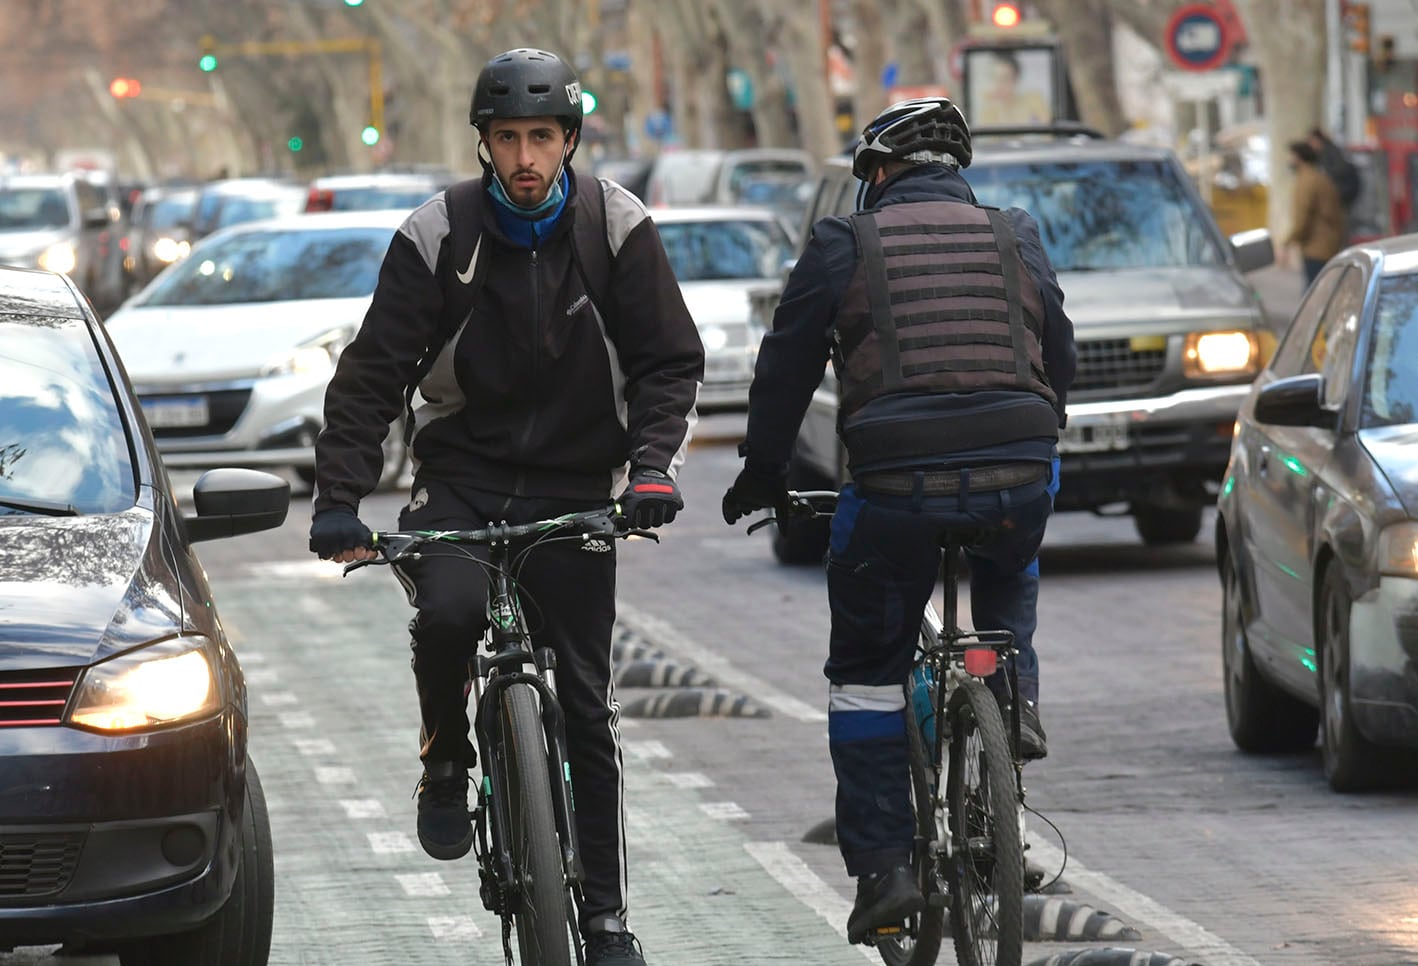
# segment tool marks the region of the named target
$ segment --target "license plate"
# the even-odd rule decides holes
[[[210,422],[207,400],[202,396],[193,396],[143,400],[141,404],[150,427],[155,428],[182,428],[206,426]]]
[[[1059,453],[1087,453],[1126,450],[1129,446],[1129,424],[1124,417],[1104,419],[1094,418],[1086,421],[1076,417],[1070,419],[1069,424],[1060,433],[1058,447]]]

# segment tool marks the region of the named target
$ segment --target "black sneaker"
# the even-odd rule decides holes
[[[635,937],[617,917],[609,916],[594,924],[585,944],[585,966],[646,966],[639,944]]]
[[[847,922],[847,939],[852,944],[860,944],[873,929],[897,923],[924,909],[925,901],[916,883],[914,874],[909,867],[901,865],[885,873],[859,877],[856,900]]]
[[[1025,761],[1041,759],[1047,756],[1046,736],[1041,724],[1036,703],[1024,699],[1020,705],[1020,722],[1019,749],[1021,757]]]
[[[426,853],[435,859],[450,860],[461,858],[469,852],[474,837],[468,802],[468,777],[466,769],[453,762],[426,762],[424,773],[416,792],[418,803],[417,831],[420,842]]]

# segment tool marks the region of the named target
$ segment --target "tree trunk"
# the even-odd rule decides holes
[[[825,54],[817,3],[812,0],[792,0],[793,10],[778,20],[775,32],[778,48],[786,58],[793,80],[799,136],[802,146],[817,158],[824,158],[837,153],[842,146],[836,129],[832,99],[827,85]]]
[[[887,93],[880,81],[889,59],[884,30],[876,29],[881,15],[881,4],[874,0],[853,0],[853,13],[857,23],[854,54],[854,68],[856,87],[853,105],[855,130],[859,131],[887,105]],[[904,0],[895,0],[895,5],[900,5]]]
[[[1068,59],[1068,71],[1082,120],[1109,136],[1116,136],[1129,127],[1118,94],[1113,54],[1113,33],[1111,12],[1107,0],[1035,0],[1037,6],[1053,23]]]

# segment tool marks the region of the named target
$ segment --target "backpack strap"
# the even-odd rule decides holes
[[[576,205],[573,212],[572,235],[572,258],[583,285],[613,340],[616,336],[612,328],[615,313],[608,311],[611,292],[612,253],[610,247],[608,222],[604,194],[605,186],[601,179],[573,172],[576,179]]]

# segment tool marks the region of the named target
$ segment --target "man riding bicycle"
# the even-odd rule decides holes
[[[785,287],[771,330],[762,341],[751,391],[743,470],[722,500],[726,523],[762,507],[784,508],[788,460],[800,424],[829,357],[840,382],[839,428],[853,481],[843,489],[833,518],[827,567],[831,625],[829,661],[829,743],[837,779],[837,832],[848,873],[859,880],[847,938],[860,943],[872,929],[918,912],[924,901],[908,866],[913,835],[904,694],[925,607],[937,578],[942,535],[948,530],[992,528],[996,538],[968,549],[974,627],[1012,631],[1017,649],[1022,756],[1041,759],[1048,749],[1038,715],[1039,673],[1033,644],[1038,586],[1037,556],[1057,483],[1056,442],[1075,365],[1072,325],[1062,308],[1062,294],[1032,218],[1020,209],[1001,211],[980,206],[959,171],[972,161],[971,137],[963,115],[948,98],[936,97],[894,103],[867,127],[854,151],[854,173],[863,183],[864,209],[854,216],[819,220]],[[1002,703],[1009,695],[1002,670],[988,681]]]
[[[701,342],[653,224],[642,205],[619,185],[576,174],[570,166],[584,120],[578,77],[559,57],[544,51],[518,48],[489,60],[477,80],[470,110],[484,176],[453,186],[413,212],[394,236],[361,330],[341,356],[325,400],[325,426],[317,441],[311,551],[340,563],[372,556],[370,531],[357,516],[360,500],[378,485],[382,441],[416,387],[423,399],[410,424],[415,474],[411,501],[399,517],[399,529],[467,529],[498,522],[521,523],[602,506],[618,495],[626,518],[637,528],[669,524],[683,505],[674,477],[687,449],[704,359]],[[585,876],[579,919],[589,965],[644,966],[638,944],[626,927],[625,824],[617,710],[609,671],[615,607],[615,552],[608,540],[542,546],[516,574],[535,645],[555,652]],[[414,670],[422,719],[417,833],[426,852],[441,860],[465,856],[474,840],[468,805],[468,770],[477,763],[467,716],[468,663],[486,626],[486,583],[460,547],[397,565],[417,615],[410,624]]]

